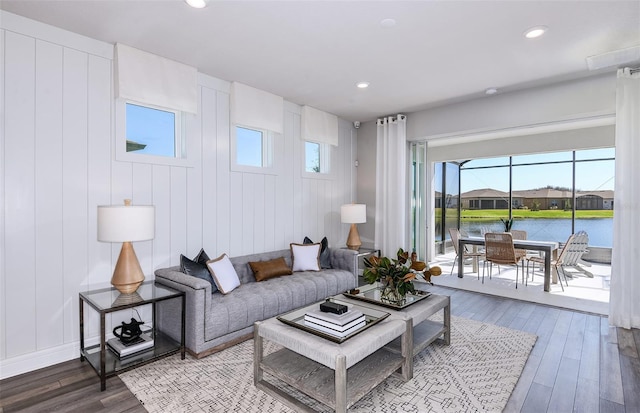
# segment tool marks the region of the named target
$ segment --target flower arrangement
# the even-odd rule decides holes
[[[372,284],[379,281],[383,287],[382,297],[390,301],[398,302],[403,301],[406,294],[409,293],[415,294],[416,290],[413,281],[419,276],[432,285],[431,276],[436,276],[441,274],[441,267],[430,267],[425,263],[417,260],[415,252],[409,256],[409,253],[400,248],[397,253],[397,259],[390,259],[387,257],[378,257],[374,256],[364,259],[365,268],[363,272],[363,278],[367,283]]]

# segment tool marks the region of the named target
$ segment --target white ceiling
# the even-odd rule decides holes
[[[200,72],[229,81],[237,81],[281,96],[290,101],[311,106],[334,113],[348,120],[367,121],[383,115],[414,111],[447,103],[480,97],[488,87],[499,87],[499,93],[589,75],[585,57],[640,45],[640,1],[344,1],[233,1],[211,0],[205,9],[193,9],[180,0],[0,0],[1,9],[110,43],[122,43],[197,67]],[[545,25],[550,28],[543,37],[531,40],[524,38],[523,33],[528,27]],[[383,27],[379,22],[388,18],[397,20],[394,28]],[[371,83],[367,90],[356,89],[355,83],[363,80]]]

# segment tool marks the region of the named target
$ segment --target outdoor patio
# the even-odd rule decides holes
[[[518,289],[515,288],[515,278],[516,270],[514,266],[504,265],[500,266],[500,272],[494,264],[491,280],[488,276],[488,266],[485,272],[484,285],[482,281],[482,274],[483,260],[479,265],[479,273],[473,273],[470,259],[465,262],[463,278],[458,278],[458,269],[456,264],[452,275],[450,275],[455,256],[454,251],[437,257],[429,265],[439,265],[442,269],[442,275],[431,279],[436,285],[506,297],[598,314],[609,315],[609,284],[612,266],[608,265],[591,263],[591,267],[584,267],[595,276],[592,279],[581,274],[568,279],[569,287],[565,286],[564,293],[559,284],[551,284],[551,292],[543,292],[544,271],[536,269],[533,282],[530,277],[527,285],[522,284],[521,267],[519,272]]]

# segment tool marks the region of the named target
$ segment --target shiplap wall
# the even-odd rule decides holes
[[[276,137],[276,174],[233,172],[230,167],[229,83],[199,74],[199,113],[186,118],[186,133],[196,145],[197,160],[194,168],[114,161],[115,131],[119,129],[112,89],[112,46],[3,12],[0,39],[0,91],[4,116],[0,118],[0,195],[2,199],[0,213],[0,378],[78,357],[78,292],[108,285],[121,246],[97,242],[96,214],[98,205],[119,204],[128,197],[136,204],[153,204],[156,208],[156,235],[153,241],[135,243],[136,253],[148,279],[152,279],[154,269],[178,264],[181,252],[192,257],[203,246],[211,257],[224,253],[234,256],[285,248],[307,236],[315,240],[327,235],[332,246],[343,246],[348,229],[339,219],[340,205],[355,200],[355,132],[348,121],[340,121],[339,147],[333,149],[332,174],[314,179],[303,173],[304,146],[300,139],[300,106],[285,102],[285,134]],[[97,333],[97,316],[89,320],[91,336]]]

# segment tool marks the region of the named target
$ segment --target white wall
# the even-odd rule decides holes
[[[229,83],[199,74],[199,114],[187,117],[186,132],[197,144],[198,159],[194,168],[114,161],[115,123],[112,78],[113,46],[64,31],[8,13],[0,12],[0,80],[3,114],[0,120],[0,197],[0,377],[7,377],[79,356],[78,292],[108,285],[121,246],[96,242],[96,206],[106,204],[120,204],[124,198],[131,198],[134,204],[153,204],[156,208],[156,239],[133,245],[149,281],[155,269],[178,264],[180,253],[193,257],[203,246],[211,257],[227,252],[231,256],[288,248],[289,242],[301,242],[306,235],[317,241],[326,235],[332,247],[344,245],[348,228],[339,220],[339,206],[355,199],[355,132],[350,122],[340,121],[339,147],[334,151],[336,171],[322,180],[303,176],[304,146],[300,140],[300,106],[285,102],[285,131],[279,144],[283,161],[275,175],[230,171]],[[97,316],[89,319],[91,336],[97,335]]]
[[[599,116],[613,115],[615,111],[615,72],[535,88],[523,89],[509,93],[492,95],[472,100],[407,114],[407,140],[429,140],[441,137],[451,137],[480,132],[515,128],[584,119]]]
[[[357,202],[367,205],[367,222],[364,224],[358,224],[358,230],[364,246],[373,246],[375,238],[374,228],[376,195],[375,189],[376,179],[376,135],[377,127],[375,121],[362,123],[358,131],[357,146],[358,161]]]

